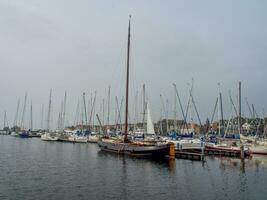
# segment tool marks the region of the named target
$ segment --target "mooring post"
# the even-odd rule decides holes
[[[205,146],[203,141],[201,141],[201,159],[203,162],[204,158],[204,150]]]
[[[175,157],[175,146],[173,142],[169,142],[169,158],[174,159]]]

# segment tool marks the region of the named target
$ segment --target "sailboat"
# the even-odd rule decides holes
[[[125,114],[125,121],[124,138],[122,139],[105,138],[105,137],[101,138],[98,142],[98,144],[102,151],[112,152],[114,153],[133,156],[140,157],[148,157],[159,158],[168,155],[169,151],[169,144],[165,142],[160,142],[156,141],[149,143],[143,143],[139,142],[137,143],[128,139],[128,107],[129,85],[129,67],[130,45],[130,29],[131,15],[129,18],[128,36],[127,55],[127,60],[126,81],[126,93]]]
[[[25,94],[24,103],[22,115],[21,124],[21,128],[22,128],[24,124],[23,125],[25,115],[27,100],[27,93]],[[19,133],[18,131],[18,136],[22,138],[27,138],[29,137],[29,133],[26,129],[22,129]]]
[[[143,118],[146,118],[146,126],[145,128],[145,123],[143,123],[144,125],[143,129],[139,129],[139,128],[135,131],[134,131],[133,135],[134,139],[138,139],[151,140],[155,140],[155,133],[154,126],[151,115],[149,107],[148,102],[145,103],[145,108],[144,115],[146,115],[147,116]]]
[[[59,138],[57,133],[53,132],[50,131],[50,121],[51,115],[50,117],[51,113],[51,103],[52,89],[50,89],[49,102],[48,108],[47,123],[47,129],[43,135],[41,135],[41,140],[46,141],[57,141]]]
[[[6,111],[4,113],[4,126],[2,130],[0,130],[0,135],[9,135],[10,133],[10,131],[8,123]]]

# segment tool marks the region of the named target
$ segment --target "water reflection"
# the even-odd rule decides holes
[[[141,159],[128,156],[123,156],[100,151],[96,144],[82,144],[52,143],[44,142],[38,139],[30,140],[21,140],[18,138],[0,136],[0,199],[37,199],[131,199],[136,200],[145,199],[149,200],[164,199],[189,199],[196,200],[203,199],[207,200],[218,199],[265,199],[267,194],[266,188],[267,172],[267,157],[261,156],[253,156],[252,158],[243,160],[237,158],[215,157],[211,157],[207,156],[205,162],[177,159],[155,160]]]
[[[267,156],[255,156],[245,159],[236,158],[226,157],[210,157],[207,159],[211,160],[215,160],[219,162],[220,163],[219,165],[220,169],[225,170],[226,168],[230,168],[235,169],[239,168],[241,172],[245,173],[246,170],[256,170],[260,167],[267,167]]]

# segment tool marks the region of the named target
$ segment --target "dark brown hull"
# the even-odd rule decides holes
[[[129,156],[142,157],[161,158],[162,158],[168,155],[169,153],[169,146],[168,144],[154,145],[143,145],[131,143],[119,143],[107,142],[100,140],[99,139],[98,144],[102,151],[105,151],[118,154],[131,155]]]

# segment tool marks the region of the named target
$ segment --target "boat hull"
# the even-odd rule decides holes
[[[28,132],[22,132],[18,134],[19,137],[24,138],[29,138],[30,137]]]
[[[267,151],[259,151],[255,150],[254,152],[252,149],[252,154],[263,155],[267,155]]]
[[[88,138],[88,142],[91,143],[97,143],[99,139],[99,137],[95,136],[93,136],[89,135]]]
[[[250,149],[252,153],[252,154],[263,155],[267,155],[267,147],[263,146],[257,146],[255,147],[250,147]]]
[[[41,137],[41,140],[46,141],[58,141],[59,137],[58,136],[52,135],[48,133],[44,133]]]
[[[131,143],[116,143],[100,140],[99,139],[98,144],[102,151],[112,152],[112,153],[128,155],[136,157],[143,157],[160,158],[164,157],[169,154],[169,146],[168,144],[156,145],[143,145]]]

